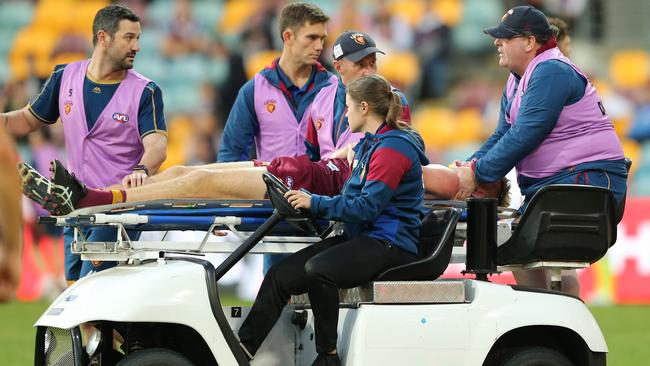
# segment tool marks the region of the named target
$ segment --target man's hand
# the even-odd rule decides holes
[[[452,167],[451,169],[455,171],[458,175],[459,179],[459,189],[454,199],[459,200],[464,200],[469,197],[470,197],[476,188],[477,185],[475,176],[473,171],[470,166],[461,166],[459,167]]]
[[[132,188],[142,186],[145,182],[147,178],[147,174],[143,171],[137,170],[124,177],[122,181],[122,187],[126,189],[127,188]]]
[[[295,209],[310,209],[311,205],[311,196],[303,191],[291,190],[286,192],[284,196],[289,202],[293,207]]]

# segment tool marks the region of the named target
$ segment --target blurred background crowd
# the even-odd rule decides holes
[[[331,42],[344,30],[361,30],[371,35],[386,55],[378,55],[379,73],[405,92],[411,104],[413,125],[424,137],[431,162],[445,163],[468,157],[494,129],[498,116],[499,102],[508,72],[497,66],[497,55],[492,38],[482,33],[483,28],[496,24],[506,10],[516,5],[529,4],[567,22],[572,42],[571,59],[587,73],[596,87],[623,143],[625,153],[634,161],[628,197],[650,196],[650,25],[647,21],[650,5],[647,0],[355,0],[312,0],[330,16],[329,37],[320,63],[331,69]],[[196,164],[215,161],[221,132],[239,88],[252,76],[280,54],[281,44],[276,18],[286,0],[124,0],[119,2],[132,8],[142,18],[141,50],[136,57],[135,70],[158,83],[162,90],[169,135],[167,160],[162,168],[177,164]],[[36,1],[0,0],[0,111],[20,109],[36,96],[55,65],[87,58],[92,48],[92,20],[97,10],[110,2],[101,0],[44,0]],[[36,215],[45,214],[25,200],[25,239],[23,277],[17,297],[24,300],[55,295],[65,286],[62,275],[62,252],[58,229],[35,225]],[[18,141],[21,157],[44,170],[52,157],[64,158],[61,126],[57,124]]]

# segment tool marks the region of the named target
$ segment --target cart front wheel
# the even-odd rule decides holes
[[[190,360],[178,352],[162,348],[152,348],[138,351],[130,354],[120,361],[116,366],[194,366]]]
[[[545,347],[528,347],[518,348],[508,353],[499,364],[503,366],[574,366],[574,364],[561,353],[553,349]]]

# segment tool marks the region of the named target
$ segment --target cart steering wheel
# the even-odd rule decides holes
[[[265,172],[263,175],[263,179],[267,187],[267,191],[270,199],[273,205],[278,212],[286,221],[302,230],[319,232],[320,225],[316,221],[310,211],[302,209],[295,209],[283,195],[290,190],[282,181],[271,173]]]

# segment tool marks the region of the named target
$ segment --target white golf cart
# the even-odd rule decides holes
[[[559,292],[490,283],[486,275],[497,271],[496,264],[534,268],[580,268],[598,260],[616,240],[616,209],[612,193],[605,189],[570,185],[546,187],[537,194],[515,229],[501,219],[497,223],[496,202],[489,200],[469,200],[467,224],[458,222],[461,209],[436,205],[424,222],[419,261],[385,271],[374,282],[358,288],[341,291],[338,348],[343,365],[494,365],[605,366],[607,345],[596,322],[582,300]],[[101,212],[81,209],[66,217],[48,218],[62,226],[109,225],[118,230],[119,237],[116,243],[86,242],[79,232],[72,249],[86,260],[116,260],[122,262],[117,267],[85,277],[66,290],[36,322],[35,365],[283,365],[309,365],[316,358],[313,320],[307,296],[294,296],[252,362],[247,361],[235,334],[248,311],[247,307],[221,307],[219,279],[248,253],[292,252],[321,239],[317,236],[288,236],[287,226],[296,226],[326,237],[330,230],[320,231],[321,224],[304,212],[294,211],[281,194],[287,189],[271,175],[264,176],[273,206],[246,201],[181,204],[174,202],[113,206]],[[131,241],[124,229],[185,228],[207,230],[206,239],[199,243]],[[475,274],[477,279],[438,279],[449,263],[466,260],[468,273]],[[213,243],[206,240],[214,228],[229,228],[243,237],[240,243]],[[217,268],[202,256],[208,252],[232,252]],[[458,234],[467,234],[467,248],[453,244]],[[264,221],[252,234],[244,234],[247,225]]]

